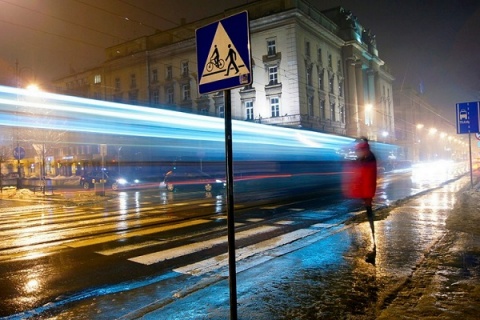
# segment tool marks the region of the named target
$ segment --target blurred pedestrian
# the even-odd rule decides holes
[[[347,164],[344,177],[343,189],[346,196],[352,198],[362,199],[365,207],[372,234],[373,242],[373,253],[376,253],[376,247],[374,223],[374,215],[372,207],[372,202],[375,195],[377,180],[377,164],[376,157],[370,149],[370,146],[367,138],[362,137],[356,141],[355,149],[356,159]]]

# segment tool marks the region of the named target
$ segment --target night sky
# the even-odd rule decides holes
[[[46,87],[50,80],[66,75],[73,71],[81,71],[101,63],[104,59],[104,48],[152,33],[158,30],[165,30],[179,25],[182,18],[187,22],[220,13],[225,9],[250,2],[245,0],[33,0],[0,0],[0,41],[2,49],[0,53],[0,84],[14,85],[16,60],[21,78],[28,80],[32,78]],[[480,0],[446,0],[442,1],[424,0],[344,0],[309,0],[313,5],[321,10],[341,6],[352,11],[360,23],[375,34],[380,58],[385,61],[395,78],[394,88],[414,87],[418,90],[422,87],[427,100],[453,121],[455,102],[480,101]]]

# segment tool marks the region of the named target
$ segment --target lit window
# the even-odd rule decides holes
[[[271,39],[267,40],[267,52],[268,56],[272,56],[276,55],[276,43],[275,39]]]
[[[98,74],[94,76],[94,83],[96,84],[100,84],[101,82],[101,76],[102,75]]]
[[[280,112],[279,99],[278,97],[273,97],[275,98],[270,98],[271,113],[272,117],[276,117],[280,116]]]
[[[278,67],[276,66],[272,66],[268,68],[269,74],[269,85],[278,84]]]
[[[253,120],[254,118],[253,101],[245,101],[246,121],[247,120]]]

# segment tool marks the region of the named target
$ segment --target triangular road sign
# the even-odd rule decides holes
[[[238,52],[234,44],[225,30],[221,22],[219,22],[208,55],[208,61],[205,62],[205,66],[200,80],[200,84],[204,84],[216,81],[248,74],[250,73]]]

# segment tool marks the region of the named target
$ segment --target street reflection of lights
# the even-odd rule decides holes
[[[40,286],[39,281],[36,279],[32,279],[28,281],[25,286],[25,291],[28,293],[37,292]]]

